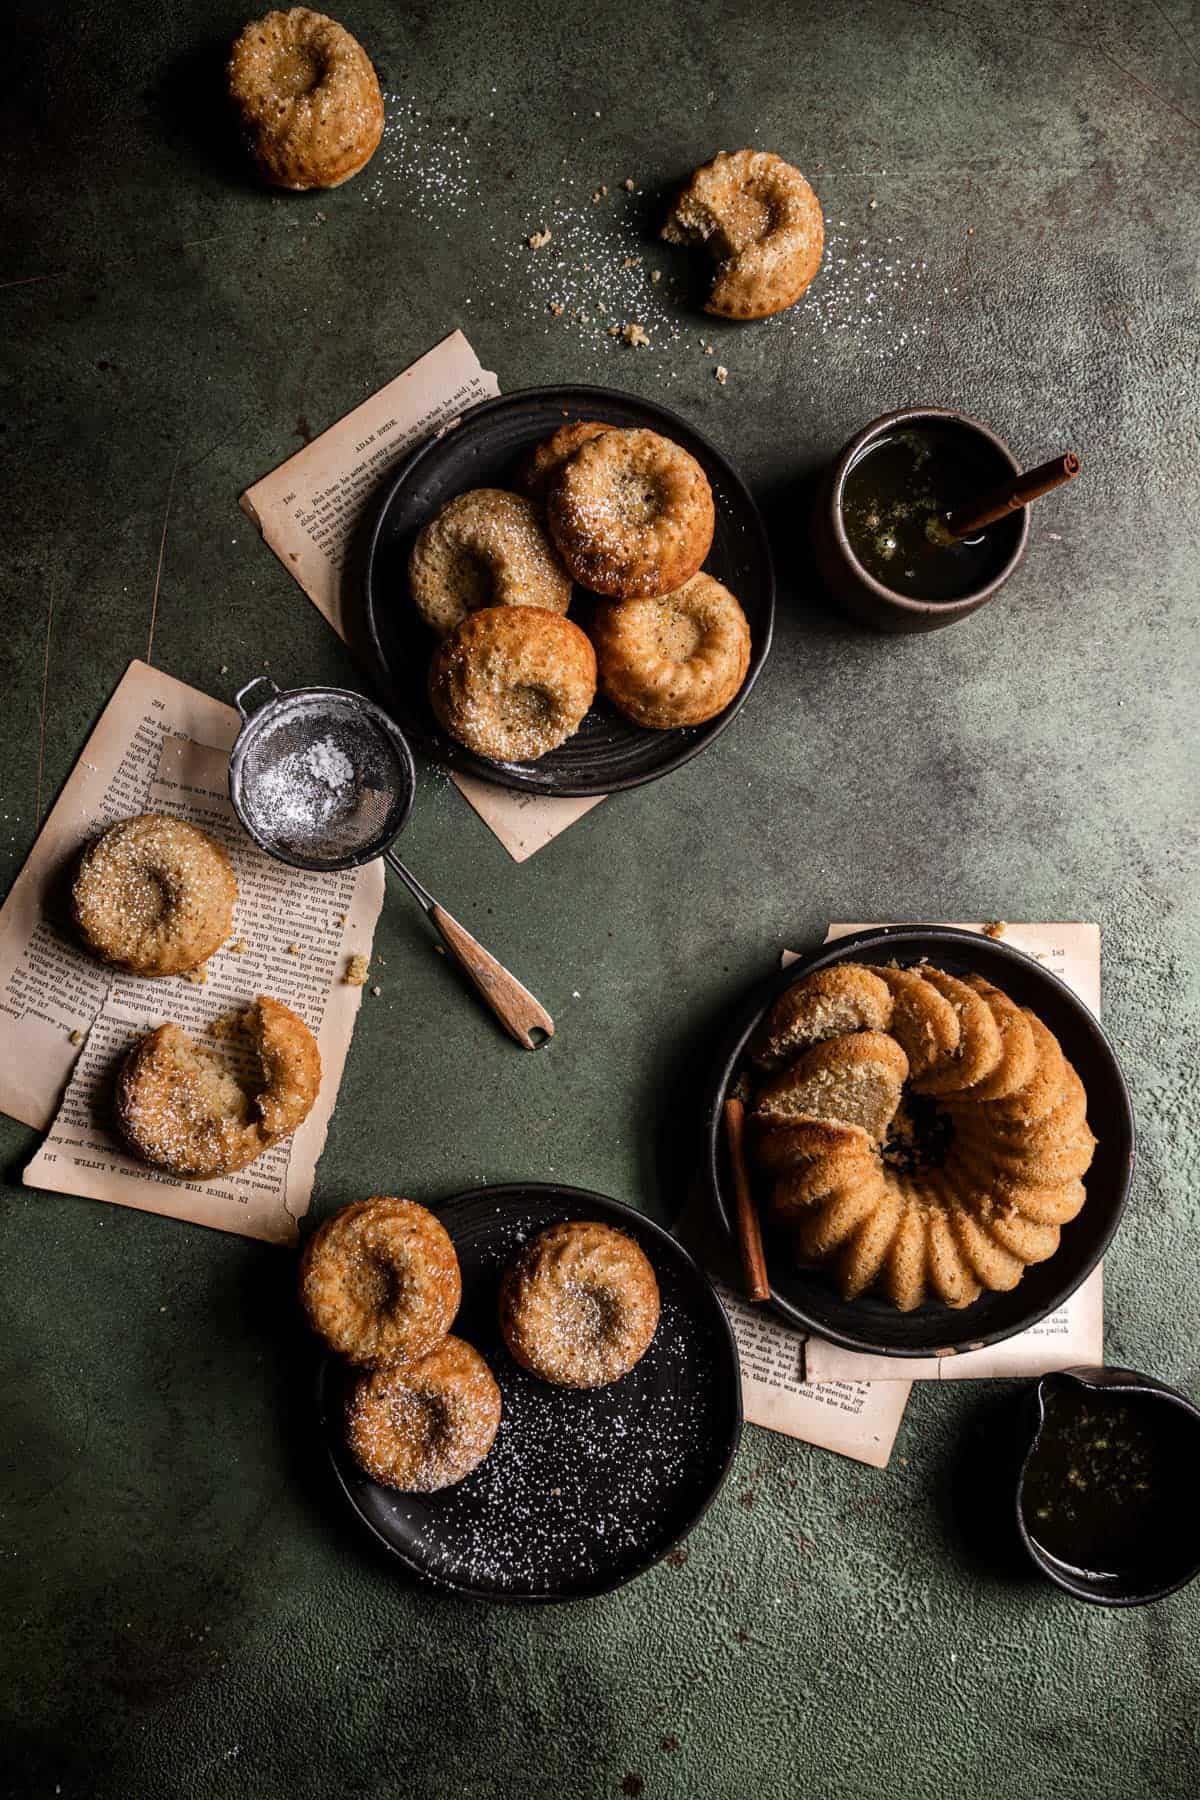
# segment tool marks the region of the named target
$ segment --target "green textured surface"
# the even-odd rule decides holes
[[[778,952],[839,918],[1098,918],[1104,927],[1105,1009],[1134,1089],[1142,1148],[1128,1219],[1108,1262],[1109,1356],[1198,1391],[1195,812],[1197,405],[1197,14],[1183,0],[1067,5],[658,7],[356,3],[345,16],[378,61],[392,125],[376,163],[339,192],[293,199],[258,191],[221,138],[213,75],[239,14],[204,3],[42,6],[18,0],[6,28],[2,370],[6,505],[0,861],[13,874],[127,660],[146,654],[162,543],[152,660],[191,683],[224,694],[269,660],[280,681],[354,680],[350,660],[235,508],[236,493],[458,323],[506,388],[561,379],[619,384],[676,405],[732,455],[770,510],[782,583],[777,649],[756,695],[718,746],[665,783],[613,800],[519,868],[439,776],[426,770],[405,850],[416,870],[539,992],[561,1024],[549,1052],[518,1054],[460,996],[399,891],[380,921],[387,991],[363,1009],[312,1215],[380,1187],[428,1198],[480,1180],[559,1176],[671,1217],[689,1151],[686,1097],[712,1023]],[[952,1500],[975,1422],[990,1430],[995,1390],[918,1388],[889,1471],[877,1474],[749,1427],[732,1480],[680,1560],[613,1597],[570,1610],[496,1611],[411,1592],[360,1546],[330,1494],[311,1440],[285,1257],[234,1238],[19,1187],[33,1134],[3,1121],[0,1511],[0,1783],[17,1796],[530,1796],[1195,1794],[1200,1589],[1137,1613],[1091,1610],[992,1566]],[[1028,563],[1005,597],[963,627],[919,641],[875,639],[831,618],[812,582],[794,508],[799,485],[867,417],[913,399],[964,405],[990,422],[1028,463],[1073,445],[1086,464],[1076,489],[1041,506]],[[833,224],[827,265],[801,308],[766,327],[720,328],[619,265],[627,253],[681,271],[651,239],[666,188],[697,161],[746,142],[777,148],[809,172]],[[547,310],[552,253],[578,267],[589,244],[618,317],[651,322],[647,351]],[[547,222],[556,248],[534,254],[522,239]]]

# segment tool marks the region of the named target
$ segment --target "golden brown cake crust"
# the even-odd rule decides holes
[[[606,603],[598,608],[591,632],[596,649],[600,687],[621,713],[640,726],[659,730],[695,726],[716,716],[732,702],[744,683],[751,656],[751,633],[740,604],[729,590],[707,574],[699,573],[677,591],[658,598]]]
[[[569,619],[538,607],[491,607],[468,615],[456,631],[436,648],[429,670],[429,697],[438,720],[450,735],[480,756],[504,762],[534,760],[560,745],[578,729],[596,693],[596,659],[588,636]]]
[[[564,424],[523,458],[517,470],[516,484],[520,491],[539,508],[544,508],[549,488],[564,462],[585,443],[611,429],[609,425],[594,421],[578,420]]]
[[[378,1196],[349,1205],[322,1224],[309,1240],[301,1261],[299,1288],[301,1302],[312,1329],[338,1354],[361,1367],[416,1360],[431,1351],[448,1333],[461,1303],[461,1273],[452,1241],[443,1224],[427,1209],[403,1197]]]
[[[258,1077],[240,1076],[214,1051],[193,1041],[177,1024],[164,1024],[140,1040],[127,1054],[117,1079],[115,1119],[129,1146],[146,1162],[186,1179],[212,1179],[238,1171],[298,1128],[310,1111],[320,1086],[321,1068],[318,1046],[305,1021],[280,1002],[262,995],[240,1016],[239,1031],[244,1062],[257,1067]]]
[[[233,45],[228,67],[229,93],[244,127],[250,151],[264,179],[273,185],[295,190],[336,187],[357,173],[371,158],[381,139],[384,123],[383,99],[375,71],[364,49],[348,31],[330,17],[303,7],[273,12],[245,27]]]
[[[409,573],[411,595],[424,621],[441,637],[458,627],[469,613],[491,606],[534,606],[565,615],[571,598],[571,580],[528,498],[499,489],[483,488],[465,491],[448,502],[419,532],[410,558]]]
[[[561,466],[548,492],[547,515],[550,529],[567,569],[578,583],[609,598],[625,599],[662,596],[680,588],[699,570],[711,545],[716,518],[710,485],[701,465],[684,449],[653,431],[612,429],[584,443]]]
[[[358,1378],[347,1409],[347,1443],[352,1455],[367,1475],[384,1485],[406,1492],[435,1492],[460,1482],[482,1463],[492,1448],[501,1421],[501,1393],[484,1359],[466,1342],[449,1335],[420,1359],[410,1363],[386,1365]]]
[[[775,315],[795,303],[808,288],[820,265],[824,241],[824,223],[819,200],[801,172],[773,153],[747,150],[719,153],[710,163],[696,170],[677,198],[661,234],[669,243],[705,245],[718,261],[717,275],[705,309],[711,313],[740,321]]]
[[[83,851],[73,883],[72,906],[75,924],[84,946],[105,962],[143,976],[163,977],[190,971],[204,963],[231,934],[237,885],[229,858],[221,846],[196,826],[168,815],[144,813],[112,825]]]
[[[580,1221],[553,1225],[538,1235],[506,1270],[500,1290],[499,1317],[506,1344],[517,1363],[554,1385],[587,1388],[609,1385],[629,1372],[646,1352],[657,1328],[660,1305],[658,1285],[650,1260],[632,1238],[606,1224]]]

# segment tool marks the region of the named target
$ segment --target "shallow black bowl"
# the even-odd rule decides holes
[[[1087,1090],[1089,1122],[1099,1141],[1085,1181],[1088,1198],[1077,1219],[1063,1227],[1060,1247],[1047,1262],[1030,1267],[1014,1291],[986,1294],[962,1310],[931,1303],[905,1314],[871,1294],[846,1302],[821,1270],[796,1269],[784,1242],[767,1241],[773,1309],[788,1322],[850,1349],[900,1357],[928,1356],[983,1347],[1019,1333],[1049,1315],[1077,1289],[1100,1260],[1118,1224],[1127,1199],[1134,1159],[1134,1124],[1128,1090],[1112,1044],[1091,1012],[1060,980],[1031,957],[1004,942],[954,928],[894,926],[871,929],[821,947],[759,986],[739,1009],[716,1060],[705,1116],[706,1166],[717,1209],[727,1230],[732,1230],[734,1208],[723,1146],[722,1109],[727,1093],[743,1067],[746,1042],[769,1006],[802,975],[844,961],[912,963],[925,958],[952,973],[978,972],[1037,1014],[1057,1037]]]
[[[337,1478],[356,1514],[378,1542],[418,1576],[473,1598],[527,1602],[578,1599],[614,1590],[658,1562],[701,1518],[725,1479],[739,1440],[743,1412],[737,1351],[724,1309],[700,1268],[671,1236],[631,1208],[591,1191],[536,1183],[480,1188],[455,1196],[435,1208],[454,1241],[462,1269],[464,1299],[454,1330],[487,1358],[503,1393],[502,1429],[487,1460],[465,1482],[436,1494],[400,1494],[370,1481],[344,1449],[342,1420],[348,1375],[331,1358],[322,1365],[317,1388],[320,1418]],[[547,1225],[572,1220],[597,1220],[620,1228],[639,1242],[655,1269],[663,1302],[659,1326],[650,1348],[630,1374],[605,1389],[571,1390],[549,1386],[517,1366],[503,1345],[496,1320],[501,1273],[525,1240]]]
[[[402,464],[383,500],[367,551],[365,625],[379,674],[399,723],[428,753],[450,766],[501,786],[559,796],[594,795],[645,784],[682,765],[712,742],[737,714],[752,689],[770,648],[774,614],[774,573],[765,527],[748,488],[714,444],[679,416],[653,402],[599,387],[573,386],[526,390],[475,406],[447,435],[427,441]],[[703,567],[738,595],[750,627],[753,651],[741,692],[721,714],[699,727],[656,732],[633,725],[599,697],[574,738],[534,763],[495,763],[474,755],[442,733],[427,700],[426,678],[433,642],[409,598],[407,567],[413,540],[420,527],[454,495],[479,486],[510,487],[518,458],[568,420],[583,417],[627,428],[650,428],[678,443],[700,462],[712,486],[716,515],[714,542]],[[593,600],[577,587],[570,614],[586,628]]]

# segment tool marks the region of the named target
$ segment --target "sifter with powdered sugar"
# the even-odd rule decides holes
[[[311,872],[354,868],[382,856],[426,912],[446,947],[508,1033],[526,1049],[536,1049],[555,1033],[553,1020],[537,1000],[444,909],[395,855],[392,845],[408,818],[416,786],[411,750],[398,728],[382,709],[354,691],[326,687],[282,690],[262,675],[245,685],[234,698],[243,722],[230,756],[229,787],[231,802],[244,828],[259,847],[280,861]]]

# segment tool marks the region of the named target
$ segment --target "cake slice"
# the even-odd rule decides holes
[[[772,1006],[748,1045],[751,1059],[763,1070],[778,1069],[814,1044],[835,1036],[866,1030],[885,1031],[892,1016],[892,999],[887,985],[874,971],[856,963],[844,963],[818,970],[794,983]]]
[[[797,1062],[764,1085],[754,1114],[760,1124],[785,1124],[800,1118],[824,1119],[861,1126],[876,1142],[881,1142],[898,1106],[908,1066],[907,1059],[898,1042],[881,1032],[865,1031],[821,1042],[805,1052]]]

